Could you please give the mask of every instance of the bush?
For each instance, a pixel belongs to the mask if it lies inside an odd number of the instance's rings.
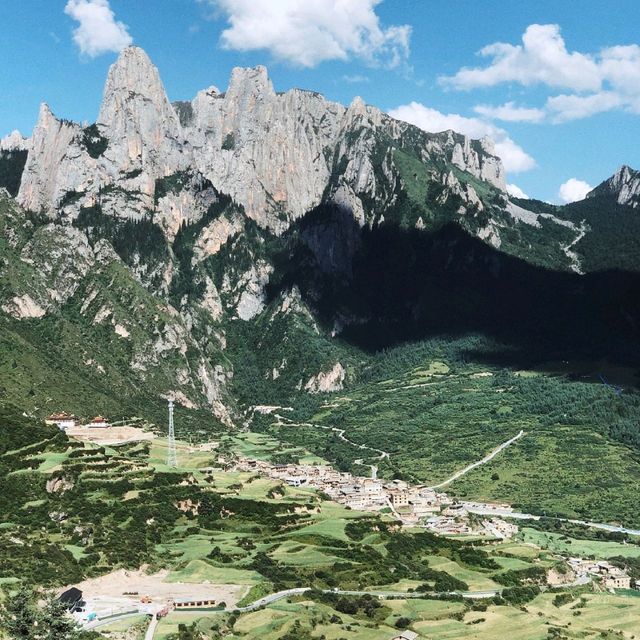
[[[399,629],[405,629],[409,627],[411,623],[410,619],[406,617],[399,617],[396,621],[395,623],[395,627]]]

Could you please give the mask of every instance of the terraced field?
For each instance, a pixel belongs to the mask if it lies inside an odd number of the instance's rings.
[[[8,523],[0,529],[2,585],[13,590],[22,580],[54,587],[121,568],[136,569],[146,564],[152,572],[165,568],[164,586],[228,585],[244,604],[276,591],[302,585],[324,590],[287,598],[251,613],[208,612],[174,613],[160,623],[157,638],[173,639],[180,625],[193,625],[212,634],[224,632],[242,638],[267,640],[320,638],[365,640],[391,637],[400,622],[427,637],[491,640],[515,628],[523,629],[516,639],[543,640],[550,628],[571,626],[577,638],[594,638],[612,628],[629,633],[636,623],[640,597],[593,593],[588,585],[573,594],[575,608],[553,605],[552,594],[536,595],[527,572],[541,572],[561,561],[561,554],[640,557],[639,546],[608,540],[584,540],[527,528],[511,543],[442,539],[420,530],[398,531],[391,516],[360,513],[324,499],[311,489],[289,487],[249,472],[229,472],[218,466],[217,456],[251,452],[273,461],[280,455],[273,434],[236,434],[210,449],[179,442],[177,470],[165,467],[165,440],[106,446],[70,441],[59,430],[5,412],[0,436],[1,494]],[[506,578],[525,587],[525,593],[517,593],[478,604],[455,596],[437,599],[428,592],[458,590],[501,592]],[[138,620],[115,624],[110,637],[137,632]],[[295,442],[287,449],[295,456],[314,456]],[[380,600],[371,592],[397,592],[398,600]],[[359,596],[333,595],[333,588],[359,591]],[[403,593],[427,592],[418,599],[403,599]],[[334,403],[341,409],[359,401],[356,393],[351,401]],[[489,376],[466,378],[486,383]]]
[[[234,636],[248,639],[278,640],[283,637],[312,638],[359,640],[379,639],[386,640],[397,633],[396,622],[403,617],[421,637],[451,640],[495,640],[499,638],[509,638],[515,640],[544,640],[555,635],[584,640],[623,638],[630,639],[637,635],[640,616],[640,599],[608,594],[578,594],[567,604],[560,606],[553,605],[554,594],[542,594],[522,609],[500,605],[470,607],[463,603],[433,600],[385,600],[370,619],[361,613],[346,614],[324,604],[302,596],[274,604],[260,610],[238,616],[229,627],[229,619],[221,615],[175,614],[160,623],[157,637],[166,639],[176,631],[179,623],[193,623],[202,630],[220,627],[232,630]]]

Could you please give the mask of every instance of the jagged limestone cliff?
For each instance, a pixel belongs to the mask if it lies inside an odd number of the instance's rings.
[[[379,331],[392,343],[402,322],[419,333],[421,325],[440,328],[436,301],[464,316],[471,300],[497,291],[505,271],[522,269],[504,255],[518,256],[524,263],[581,275],[593,262],[587,243],[598,222],[579,205],[566,208],[509,198],[503,168],[490,139],[473,140],[452,131],[430,133],[393,118],[357,98],[344,107],[314,92],[297,89],[276,93],[264,67],[234,70],[226,93],[210,86],[189,102],[170,103],[156,69],[141,48],[125,49],[109,72],[97,121],[89,127],[57,118],[45,103],[29,140],[14,132],[0,143],[0,170],[4,165],[13,191],[0,196],[4,210],[3,241],[9,254],[3,265],[0,303],[9,332],[24,331],[29,323],[63,323],[72,332],[90,335],[79,365],[67,350],[59,356],[98,375],[117,376],[123,389],[138,386],[158,397],[174,397],[187,407],[208,407],[226,424],[238,417],[236,401],[280,400],[289,394],[328,392],[344,387],[353,377],[359,361],[340,337],[345,333]],[[638,176],[626,166],[593,195],[612,194],[624,210],[638,205]],[[483,328],[519,323],[506,313],[483,321]],[[477,279],[484,291],[461,291]],[[441,282],[458,283],[452,295]]]
[[[156,69],[141,48],[127,48],[109,71],[97,124],[87,128],[55,118],[47,106],[42,105],[18,198],[24,208],[54,216],[60,209],[66,217],[77,217],[80,208],[100,203],[105,214],[138,219],[159,209],[169,236],[181,222],[203,214],[193,200],[204,178],[220,192],[230,195],[258,225],[282,234],[290,224],[327,199],[349,208],[361,225],[372,220],[363,201],[383,197],[389,204],[401,178],[390,145],[411,146],[411,152],[423,165],[422,170],[472,206],[479,201],[472,187],[460,187],[457,177],[439,169],[450,165],[503,191],[506,187],[503,168],[489,140],[474,141],[452,132],[431,136],[408,124],[396,120],[356,98],[348,108],[328,101],[317,93],[296,89],[276,94],[264,67],[234,70],[225,94],[212,87],[199,93],[192,102],[171,106]],[[180,205],[157,198],[158,180],[187,171],[198,176]]]

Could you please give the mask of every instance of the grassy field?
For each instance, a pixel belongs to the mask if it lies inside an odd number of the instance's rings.
[[[294,458],[304,464],[323,464],[327,462],[320,457],[314,455],[301,446],[283,446],[283,442],[264,433],[245,432],[223,439],[224,445],[239,455],[249,458],[261,460],[272,461],[279,458],[288,457]]]
[[[525,527],[521,531],[521,536],[524,542],[532,544],[549,551],[559,553],[585,557],[590,556],[600,559],[604,559],[619,556],[636,558],[640,556],[640,546],[636,545],[605,541],[581,540],[550,532],[541,531]]]
[[[304,628],[309,628],[314,624],[314,636],[319,637],[323,636],[328,640],[337,640],[342,637],[351,640],[387,640],[394,635],[394,629],[384,624],[374,624],[343,613],[339,614],[340,623],[330,622],[331,617],[336,614],[334,610],[326,606],[310,601],[302,601],[289,604],[285,602],[277,603],[259,611],[243,615],[234,626],[234,630],[247,639],[253,639],[276,640],[292,630],[296,621]]]
[[[600,383],[596,375],[586,376],[584,362],[577,362],[581,379],[570,379],[570,363],[564,363],[564,374],[528,369],[512,371],[491,365],[445,358],[436,347],[416,366],[417,355],[409,353],[406,364],[392,358],[365,382],[343,394],[334,394],[324,403],[279,425],[263,416],[255,427],[291,447],[306,447],[345,470],[363,475],[364,468],[353,463],[358,459],[379,465],[379,475],[435,484],[481,458],[523,429],[526,435],[496,457],[449,485],[447,491],[463,498],[504,501],[531,512],[640,526],[640,518],[635,497],[640,491],[640,460],[637,449],[627,443],[633,435],[625,435],[640,418],[640,397],[631,387],[619,396]],[[335,432],[319,427],[339,427],[356,446],[341,441]],[[389,460],[377,460],[378,454],[360,445],[389,452]]]
[[[449,559],[436,556],[430,556],[427,558],[430,567],[437,570],[444,571],[458,579],[467,583],[470,591],[482,591],[495,589],[499,589],[500,585],[493,581],[490,577],[479,572],[468,569]]]
[[[428,599],[390,600],[383,601],[373,617],[339,612],[330,606],[301,597],[275,603],[263,609],[238,616],[231,627],[229,618],[219,614],[173,614],[159,624],[159,637],[164,638],[176,631],[178,623],[197,622],[198,628],[205,630],[217,625],[235,637],[266,640],[278,640],[288,633],[297,638],[324,638],[328,640],[387,640],[398,633],[395,624],[400,617],[408,620],[410,628],[418,632],[423,639],[442,640],[544,640],[552,636],[554,628],[572,639],[593,640],[600,638],[632,639],[638,632],[640,617],[640,599],[618,595],[586,593],[559,607],[553,604],[554,594],[542,594],[522,608],[494,605],[476,607],[472,604]]]
[[[440,640],[461,640],[465,639],[482,640],[495,640],[499,638],[507,638],[515,640],[542,640],[547,637],[548,623],[542,618],[536,618],[526,613],[511,607],[492,607],[485,612],[473,612],[466,615],[463,620],[452,619],[419,621],[413,626],[421,635],[427,638],[436,638]]]

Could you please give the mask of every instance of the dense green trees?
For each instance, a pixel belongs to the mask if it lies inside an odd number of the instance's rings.
[[[82,631],[71,617],[67,616],[67,608],[53,596],[48,596],[41,607],[37,602],[39,597],[32,590],[23,587],[6,598],[0,609],[0,630],[4,631],[11,640],[90,640],[101,637],[94,633]]]

